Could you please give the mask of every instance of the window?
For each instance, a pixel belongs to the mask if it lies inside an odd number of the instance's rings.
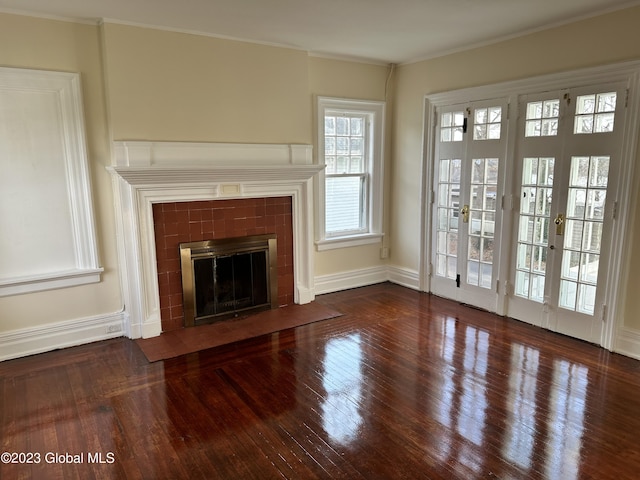
[[[325,170],[320,176],[320,184],[318,189],[317,236],[317,249],[322,250],[378,242],[382,236],[383,161],[382,156],[384,113],[384,102],[349,100],[320,97],[318,101],[318,162],[325,165]]]

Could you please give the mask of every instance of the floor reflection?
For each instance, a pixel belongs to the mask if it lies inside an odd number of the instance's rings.
[[[580,455],[583,440],[585,407],[588,382],[588,371],[586,367],[559,360],[555,360],[553,364],[553,381],[549,398],[549,419],[547,423],[548,437],[546,450],[547,466],[546,470],[548,478],[571,480],[579,477]]]
[[[360,338],[360,334],[353,334],[346,337],[332,339],[327,342],[324,351],[322,383],[326,393],[321,405],[323,427],[329,436],[331,440],[345,446],[358,438],[358,433],[362,423],[362,416],[360,410],[363,387],[363,377],[361,367],[363,355]]]
[[[535,443],[536,399],[537,381],[539,365],[539,351],[519,344],[512,344],[509,380],[509,388],[507,405],[508,411],[505,437],[502,450],[505,459],[524,469],[530,469],[532,465],[532,456]]]
[[[462,397],[460,403],[460,408],[457,418],[457,429],[460,434],[477,445],[482,445],[483,439],[483,432],[486,421],[485,413],[487,408],[486,385],[487,364],[489,349],[489,333],[472,327],[465,327],[465,344],[463,362],[464,368],[462,378]]]
[[[496,450],[496,454],[504,459],[504,469],[500,474],[501,478],[523,478],[543,476],[550,479],[574,480],[580,477],[586,404],[588,400],[589,371],[586,366],[555,358],[543,358],[537,348],[514,342],[506,352],[503,345],[498,345],[492,355],[492,342],[503,341],[484,329],[462,324],[451,317],[441,320],[440,338],[438,355],[441,361],[438,392],[431,392],[435,400],[432,412],[435,419],[446,428],[442,441],[446,448],[440,448],[441,461],[463,465],[473,477],[485,471],[487,451]],[[497,392],[491,392],[488,385],[499,386]]]

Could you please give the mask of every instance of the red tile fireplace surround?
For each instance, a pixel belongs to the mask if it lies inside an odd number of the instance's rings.
[[[179,249],[179,243],[274,233],[277,235],[278,249],[278,305],[286,305],[294,302],[293,236],[292,223],[292,201],[290,196],[280,197],[248,198],[237,199],[159,203],[153,204],[153,212],[162,332],[183,328],[184,324],[182,290]]]

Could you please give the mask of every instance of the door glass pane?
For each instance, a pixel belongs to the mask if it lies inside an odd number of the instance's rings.
[[[523,161],[521,196],[517,253],[518,257],[516,262],[515,295],[538,302],[542,302],[544,298],[545,275],[546,271],[548,239],[552,194],[552,189],[555,159],[548,157],[525,157]],[[542,116],[543,102],[538,102],[540,110],[533,113]]]
[[[525,137],[556,136],[558,129],[559,107],[559,99],[547,100],[528,103],[526,110],[525,133]]]
[[[436,264],[436,275],[447,278],[455,279],[457,274],[458,230],[459,201],[460,193],[460,179],[462,163],[460,159],[440,159],[438,166],[439,170],[438,175],[437,197]],[[447,120],[450,123],[455,121],[452,114],[443,114],[449,116]]]
[[[592,315],[594,314],[596,290],[603,230],[606,195],[606,187],[608,183],[609,157],[595,156],[588,157],[574,156],[571,160],[571,167],[568,194],[564,247],[561,272],[562,278],[560,286],[560,307]],[[583,99],[583,105],[578,106],[585,111],[597,111],[597,96],[592,96],[592,104]]]
[[[497,107],[481,108],[476,108],[474,116],[474,125],[473,136],[474,140],[499,140],[501,135],[502,107],[496,106]]]
[[[472,160],[472,166],[470,192],[470,212],[467,261],[467,284],[491,289],[493,268],[493,250],[495,227],[495,214],[497,206],[497,185],[499,162],[498,158],[481,158]]]
[[[457,112],[446,112],[441,115],[441,119],[440,138],[441,142],[458,142],[463,140],[463,135],[464,113],[461,111]]]
[[[574,133],[579,134],[584,134],[612,132],[614,127],[614,120],[617,95],[615,91],[605,93],[577,96],[576,111],[574,122]]]

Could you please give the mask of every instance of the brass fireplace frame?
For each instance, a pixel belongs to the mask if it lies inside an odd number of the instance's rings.
[[[278,307],[277,254],[277,234],[258,235],[238,237],[183,243],[179,245],[180,252],[183,299],[184,323],[185,327],[196,326],[196,291],[194,283],[194,260],[229,255],[265,251],[267,258],[268,272],[267,279],[268,285],[267,289],[269,297],[268,302],[272,309]]]

